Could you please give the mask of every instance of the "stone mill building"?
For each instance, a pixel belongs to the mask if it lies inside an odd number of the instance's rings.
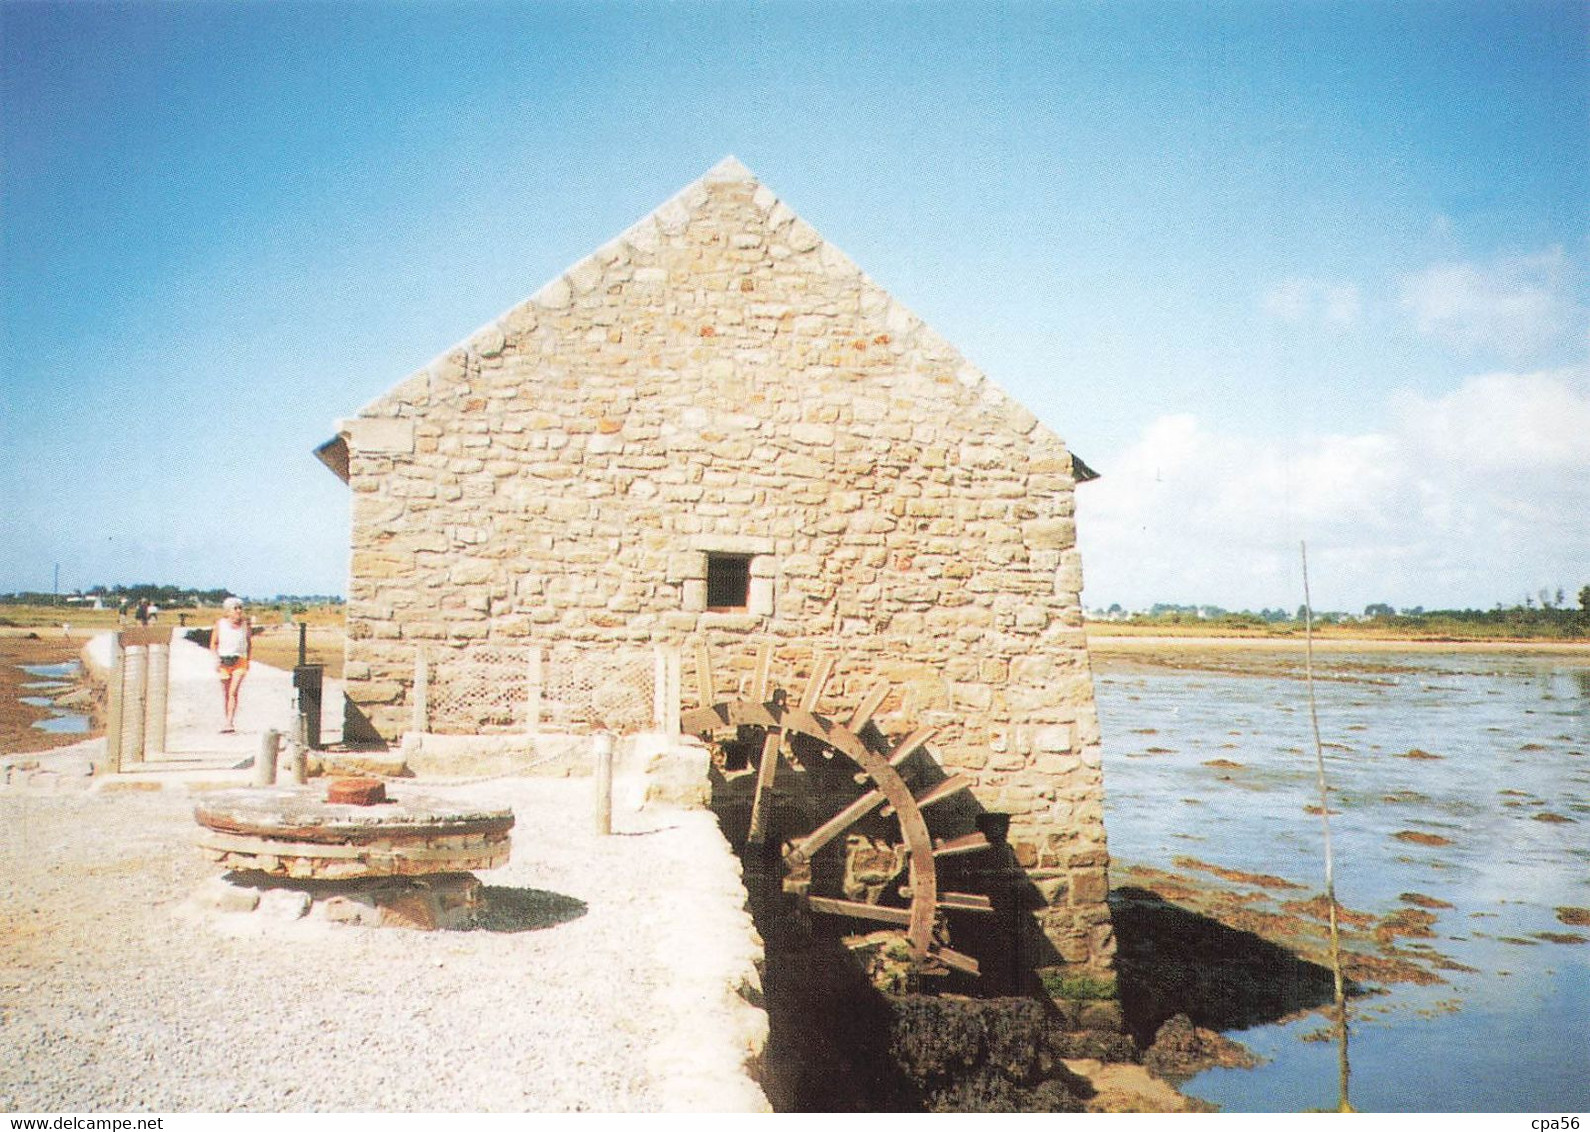
[[[352,523],[345,679],[351,719],[394,744],[416,726],[416,700],[439,695],[446,667],[474,657],[544,655],[548,684],[558,655],[595,665],[607,653],[671,649],[675,690],[690,709],[706,662],[717,693],[779,685],[823,717],[849,718],[873,688],[888,687],[867,717],[887,746],[919,727],[937,728],[921,750],[930,778],[964,780],[963,803],[993,831],[1023,919],[1037,927],[1035,961],[1080,974],[1106,974],[1113,964],[1099,735],[1082,615],[1072,493],[1087,471],[1052,432],[808,225],[737,160],[727,158],[654,212],[345,421],[318,455],[350,484]],[[832,668],[817,690],[807,684],[821,657]],[[481,720],[481,730],[519,726],[505,716]]]

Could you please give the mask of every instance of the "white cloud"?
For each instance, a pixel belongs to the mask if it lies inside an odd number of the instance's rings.
[[[1356,325],[1362,306],[1358,289],[1350,284],[1334,283],[1302,277],[1291,277],[1273,286],[1261,298],[1261,306],[1269,316],[1292,325],[1318,323],[1334,329],[1346,329]]]
[[[1437,264],[1402,280],[1401,305],[1412,317],[1419,332],[1464,352],[1491,350],[1513,360],[1532,357],[1567,338],[1584,318],[1572,290],[1572,267],[1562,248],[1556,247],[1533,255],[1501,257],[1484,266],[1467,260]]]
[[[1392,403],[1400,431],[1417,449],[1445,463],[1466,464],[1490,470],[1553,468],[1584,468],[1590,464],[1590,401],[1576,385],[1574,370],[1522,374],[1494,373],[1469,378],[1456,392],[1432,400],[1408,393],[1394,397]]]
[[[1384,429],[1357,435],[1304,435],[1282,442],[1226,435],[1187,415],[1160,417],[1126,450],[1098,461],[1104,478],[1079,490],[1079,524],[1088,582],[1087,603],[1139,606],[1158,601],[1213,603],[1230,607],[1295,606],[1301,599],[1297,544],[1308,540],[1316,601],[1323,608],[1356,610],[1373,601],[1432,607],[1516,601],[1544,585],[1578,590],[1590,577],[1590,373],[1580,369],[1522,374],[1494,373],[1473,377],[1445,396],[1400,395],[1392,401]]]

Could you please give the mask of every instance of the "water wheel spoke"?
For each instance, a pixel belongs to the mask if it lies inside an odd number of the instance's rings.
[[[772,660],[772,642],[764,640],[759,644],[752,685],[748,697],[753,703],[765,703],[768,699],[769,678]]]
[[[748,838],[751,843],[758,844],[765,842],[768,799],[776,776],[783,735],[781,730],[776,728],[767,730],[758,767]]]
[[[888,760],[890,765],[897,768],[908,758],[927,743],[940,729],[935,726],[925,726],[914,732],[889,755]]]
[[[857,799],[807,836],[793,843],[791,851],[808,859],[838,836],[880,805],[886,799],[882,791],[876,789]]]
[[[825,653],[818,657],[814,665],[813,671],[799,702],[800,709],[809,712],[814,711],[835,666],[835,656]]]
[[[680,732],[687,734],[702,734],[731,724],[729,716],[729,704],[720,704],[700,708],[680,713]]]
[[[698,703],[705,708],[717,703],[709,650],[705,641],[698,637],[695,644],[696,676]]]
[[[807,902],[812,911],[907,926],[913,921],[911,909],[817,896],[809,896]]]
[[[983,833],[975,832],[949,840],[939,842],[934,849],[934,858],[944,858],[989,849],[991,844]]]
[[[942,910],[947,910],[988,913],[994,910],[988,897],[980,894],[953,892],[940,892],[935,905]]]
[[[924,809],[972,786],[971,781],[962,775],[955,775],[930,788],[926,793],[914,798],[918,809]]]
[[[980,976],[980,963],[971,956],[947,947],[934,947],[930,952],[930,957],[950,968],[974,976]]]
[[[847,729],[851,732],[859,735],[871,720],[877,710],[892,689],[888,681],[880,681],[868,691],[847,724]]]

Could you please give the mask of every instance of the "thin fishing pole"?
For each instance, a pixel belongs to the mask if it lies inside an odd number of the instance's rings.
[[[1305,541],[1301,543],[1306,645],[1305,670],[1308,703],[1315,749],[1319,803],[1324,842],[1325,892],[1328,906],[1330,950],[1334,987],[1334,998],[1337,1015],[1339,1088],[1338,1112],[1353,1112],[1349,1100],[1349,1037],[1345,991],[1341,960],[1338,908],[1334,887],[1334,859],[1329,818],[1329,801],[1313,677],[1312,610]]]

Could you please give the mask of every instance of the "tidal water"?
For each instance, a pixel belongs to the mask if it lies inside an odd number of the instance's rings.
[[[81,670],[78,661],[68,661],[56,664],[20,666],[25,675],[35,678],[21,685],[23,690],[38,693],[53,693],[44,695],[26,695],[19,697],[20,703],[51,709],[51,717],[34,722],[32,726],[51,733],[74,734],[86,734],[89,729],[89,715],[55,706],[53,694],[66,691],[72,687],[71,680]]]
[[[1412,892],[1446,901],[1428,944],[1475,972],[1443,971],[1444,986],[1390,985],[1388,995],[1354,1000],[1351,1098],[1360,1111],[1555,1112],[1590,1110],[1590,943],[1552,942],[1546,935],[1590,938],[1590,928],[1562,923],[1557,908],[1590,908],[1590,666],[1583,658],[1497,653],[1417,654],[1366,652],[1318,657],[1315,688],[1331,798],[1337,898],[1349,908],[1384,916],[1407,906],[1398,895]],[[1116,861],[1171,869],[1181,855],[1244,872],[1276,874],[1322,892],[1323,856],[1315,768],[1305,684],[1256,662],[1252,674],[1176,670],[1105,659],[1095,666],[1104,746],[1110,848]],[[1213,1070],[1192,1079],[1184,1090],[1231,1111],[1293,1111],[1335,1106],[1336,1047],[1299,1038],[1322,1024],[1316,1017],[1230,1033],[1269,1061],[1254,1070]],[[1420,844],[1397,834],[1432,834],[1449,844]]]

